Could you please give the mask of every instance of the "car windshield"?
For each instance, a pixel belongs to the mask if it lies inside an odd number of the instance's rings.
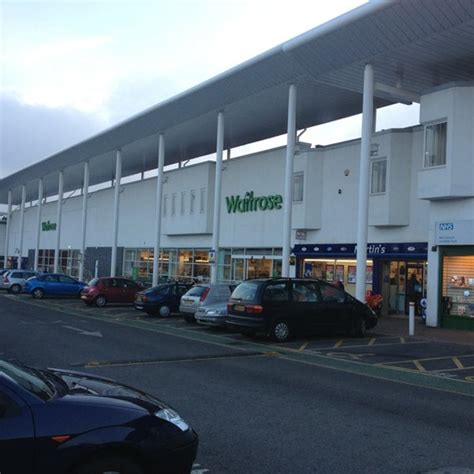
[[[169,285],[165,284],[161,285],[160,285],[153,287],[149,290],[147,290],[151,292],[154,294],[158,294],[165,295],[169,293],[169,289],[170,289]]]
[[[43,400],[48,400],[55,397],[55,389],[53,384],[36,369],[26,367],[3,361],[0,361],[0,371],[22,387],[37,396]]]
[[[239,285],[236,288],[232,293],[231,298],[235,300],[246,301],[254,301],[256,297],[258,286],[257,284],[248,282],[244,282]]]
[[[186,296],[196,296],[200,297],[204,292],[207,287],[203,286],[196,286],[192,288],[186,293]]]
[[[95,278],[93,279],[88,282],[88,286],[92,287],[96,286],[99,280],[98,278]]]

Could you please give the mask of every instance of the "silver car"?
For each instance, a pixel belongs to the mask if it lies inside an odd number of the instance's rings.
[[[32,277],[38,276],[40,274],[38,272],[31,270],[9,270],[2,275],[1,280],[1,288],[7,290],[12,293],[16,294],[22,292],[24,288],[26,280]]]
[[[227,315],[227,302],[221,302],[217,303],[208,305],[203,305],[199,306],[195,314],[196,321],[200,324],[217,327],[226,327],[225,318]]]
[[[207,306],[211,304],[215,304],[221,302],[227,302],[235,286],[227,284],[200,284],[193,287],[181,297],[179,311],[184,314],[184,317],[187,322],[191,322],[195,321],[195,313],[200,306]]]

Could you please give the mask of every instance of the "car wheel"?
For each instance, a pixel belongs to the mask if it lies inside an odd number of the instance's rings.
[[[162,305],[159,309],[159,316],[166,318],[171,316],[171,311],[170,307],[166,305]]]
[[[353,330],[353,336],[361,338],[365,337],[366,333],[366,322],[364,318],[360,317],[355,321],[355,322]]]
[[[271,338],[277,342],[285,342],[289,339],[290,335],[290,328],[288,322],[285,320],[277,320],[273,325],[270,334]]]
[[[37,288],[33,290],[32,294],[35,299],[42,299],[44,296],[44,290],[40,288]]]
[[[17,284],[14,284],[9,290],[11,293],[16,294],[20,293],[21,291],[21,286]]]
[[[95,300],[95,305],[98,307],[102,307],[106,306],[107,302],[107,300],[104,295],[99,295]]]
[[[94,460],[84,464],[74,471],[74,474],[139,474],[143,474],[142,468],[137,464],[131,460],[120,456],[107,456],[102,458]]]

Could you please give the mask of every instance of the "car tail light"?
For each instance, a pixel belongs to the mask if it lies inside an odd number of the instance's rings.
[[[200,300],[201,302],[204,301],[209,293],[210,289],[209,287],[206,287],[201,295]]]
[[[246,313],[253,314],[258,314],[263,312],[263,307],[260,305],[246,305],[246,309],[245,307]]]

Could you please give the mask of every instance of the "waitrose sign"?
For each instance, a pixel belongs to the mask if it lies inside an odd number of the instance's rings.
[[[225,198],[228,213],[235,213],[254,212],[259,210],[264,211],[277,210],[282,208],[283,199],[282,195],[254,196],[254,191],[244,193],[246,194],[242,196],[238,195],[226,196]]]
[[[42,222],[42,231],[55,231],[57,226],[57,224],[56,223],[52,223],[48,220],[47,222]]]

